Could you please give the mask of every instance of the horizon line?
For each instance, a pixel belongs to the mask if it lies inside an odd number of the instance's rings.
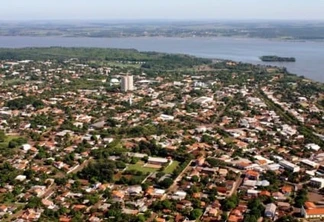
[[[179,21],[184,22],[228,22],[226,21],[233,22],[244,22],[261,21],[265,22],[270,21],[297,22],[324,22],[324,19],[311,19],[283,18],[277,19],[279,18],[248,18],[240,19],[218,18],[203,18],[199,19],[181,18],[172,18],[168,19],[164,18],[142,18],[134,19],[124,18],[126,19],[121,18],[99,19],[81,19],[75,18],[77,19],[71,18],[73,19],[0,19],[0,22],[81,22],[79,21],[86,22],[117,22],[115,21],[122,22],[146,22],[150,21],[169,22],[175,22]]]

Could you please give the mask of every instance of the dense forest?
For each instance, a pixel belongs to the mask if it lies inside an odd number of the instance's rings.
[[[126,63],[141,63],[143,69],[166,70],[171,70],[181,68],[191,67],[199,65],[211,64],[213,60],[200,58],[179,54],[168,54],[153,52],[140,52],[134,49],[89,48],[74,48],[52,47],[48,48],[26,48],[12,49],[4,48],[0,49],[0,60],[53,60],[64,61],[73,58],[78,58],[79,62],[86,61],[101,61]]]

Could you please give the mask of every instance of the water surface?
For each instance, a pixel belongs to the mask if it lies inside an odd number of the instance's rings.
[[[0,38],[0,47],[12,48],[31,47],[47,47],[51,46],[74,47],[89,47],[112,48],[133,48],[142,51],[153,51],[171,53],[181,53],[193,55],[201,57],[211,58],[228,59],[236,61],[247,62],[255,64],[265,64],[281,66],[285,66],[290,72],[298,75],[302,75],[306,77],[317,81],[324,82],[324,42],[316,42],[308,41],[304,42],[243,38],[161,38],[157,37],[141,38],[86,38],[52,37],[10,37],[4,36]],[[263,55],[274,55],[292,57],[296,58],[296,63],[264,63],[258,58]]]

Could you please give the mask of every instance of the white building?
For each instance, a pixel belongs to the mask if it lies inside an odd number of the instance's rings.
[[[303,165],[304,164],[312,168],[317,169],[319,166],[319,164],[312,161],[308,159],[303,159],[300,161]]]
[[[321,189],[324,187],[324,180],[323,178],[319,178],[315,177],[311,179],[309,183],[309,185],[316,188]]]
[[[128,76],[123,76],[121,79],[121,90],[122,92],[133,91],[134,89],[134,85],[133,76],[130,76],[126,75]]]
[[[281,160],[279,163],[281,167],[282,167],[287,170],[294,172],[298,172],[300,171],[300,167],[290,162],[285,160]]]
[[[161,120],[164,121],[173,121],[174,119],[174,117],[169,115],[163,114],[161,114],[160,117]]]
[[[312,143],[308,144],[306,146],[307,149],[315,150],[313,151],[318,151],[321,147],[319,145]]]

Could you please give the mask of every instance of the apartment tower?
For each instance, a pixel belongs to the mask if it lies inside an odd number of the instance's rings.
[[[134,87],[133,76],[130,76],[126,75],[128,76],[123,76],[121,80],[121,90],[122,92],[133,91],[134,89]]]

